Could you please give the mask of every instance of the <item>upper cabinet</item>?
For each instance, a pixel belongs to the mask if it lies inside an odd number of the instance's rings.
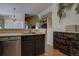
[[[43,16],[41,20],[41,28],[47,28],[47,16]]]
[[[50,12],[46,14],[41,17],[42,19],[42,28],[52,28],[52,12]]]

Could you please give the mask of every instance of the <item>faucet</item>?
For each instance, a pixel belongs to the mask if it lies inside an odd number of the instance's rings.
[[[31,29],[29,29],[29,33],[31,33]]]
[[[31,30],[33,29],[29,29],[29,33],[31,34],[35,34],[36,33]]]

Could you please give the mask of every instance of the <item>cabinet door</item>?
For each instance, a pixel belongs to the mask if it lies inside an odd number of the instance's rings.
[[[0,56],[4,55],[3,54],[3,44],[0,40]]]
[[[22,46],[21,44],[22,49],[21,54],[22,52],[22,56],[33,56],[34,54],[34,40],[30,39],[30,37],[28,38],[26,37],[28,36],[22,38]],[[23,41],[23,39],[24,39],[24,40]],[[26,40],[25,41],[25,39],[26,39]],[[29,40],[28,41],[28,39],[29,39]]]
[[[42,55],[45,51],[45,39],[43,38],[40,39],[39,37],[37,40],[36,38],[35,47],[35,55]]]

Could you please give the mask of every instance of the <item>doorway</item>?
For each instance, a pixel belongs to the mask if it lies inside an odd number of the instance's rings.
[[[49,48],[48,47],[49,45],[53,47],[53,39],[52,26],[52,12],[50,12],[48,13],[41,18],[44,20],[46,20],[47,25],[46,30],[46,38],[45,51],[47,52]],[[47,54],[47,53],[46,52],[46,54]]]

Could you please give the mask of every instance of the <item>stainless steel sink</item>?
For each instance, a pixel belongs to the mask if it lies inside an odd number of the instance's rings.
[[[35,32],[31,32],[29,33],[21,33],[24,34],[37,34]]]

